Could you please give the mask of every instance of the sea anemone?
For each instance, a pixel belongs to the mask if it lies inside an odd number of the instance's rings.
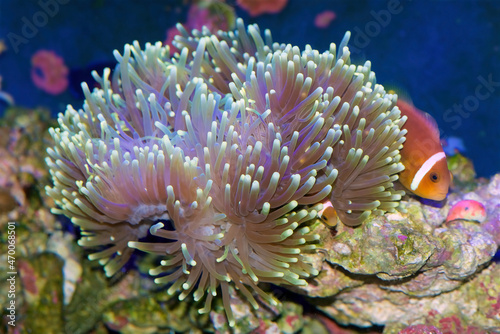
[[[86,99],[82,109],[77,111],[70,106],[59,118],[59,128],[49,130],[56,144],[48,149],[47,162],[55,185],[46,189],[60,207],[54,211],[68,216],[83,230],[79,245],[99,248],[88,257],[100,261],[108,276],[115,274],[129,258],[134,248],[165,257],[160,266],[150,271],[158,283],[170,283],[168,293],[180,293],[181,300],[192,294],[196,301],[207,295],[202,312],[210,311],[212,299],[220,290],[230,325],[234,324],[229,298],[229,285],[233,285],[257,308],[254,292],[273,305],[278,301],[257,286],[259,282],[299,285],[307,284],[305,278],[318,273],[308,261],[307,253],[314,250],[318,237],[307,225],[316,219],[323,200],[330,200],[342,221],[350,225],[360,224],[373,211],[394,211],[402,194],[392,187],[402,166],[399,162],[399,150],[404,140],[403,122],[393,96],[386,94],[382,86],[376,84],[368,61],[362,66],[349,65],[348,33],[337,51],[334,43],[327,52],[320,53],[308,46],[302,51],[297,47],[272,42],[269,30],[262,37],[256,24],[246,27],[238,19],[236,31],[211,34],[207,28],[189,33],[179,24],[175,44],[182,52],[173,54],[159,43],[146,45],[143,51],[137,42],[125,46],[123,54],[114,51],[118,64],[111,79],[107,68],[101,77],[93,73],[101,88],[90,92],[86,84],[82,85]],[[160,238],[146,238],[149,234]]]

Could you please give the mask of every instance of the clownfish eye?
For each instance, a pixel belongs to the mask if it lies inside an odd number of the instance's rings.
[[[430,180],[435,183],[437,183],[439,180],[440,179],[438,174],[434,172],[430,174]]]

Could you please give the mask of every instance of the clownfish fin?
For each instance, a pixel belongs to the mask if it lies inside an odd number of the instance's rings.
[[[438,125],[435,119],[428,113],[421,110],[414,106],[411,101],[406,100],[406,98],[398,97],[397,105],[400,109],[402,113],[407,115],[411,113],[418,115],[421,119],[421,121],[425,123],[428,129],[430,129],[435,136],[439,139],[440,137],[440,133]]]
[[[417,108],[414,104],[407,90],[399,86],[390,86],[387,90],[389,94],[396,95],[398,101],[396,104],[403,114],[414,113],[421,116],[421,121],[423,121],[431,131],[436,137],[436,138],[440,138],[440,134],[439,127],[435,119],[429,114]],[[387,88],[387,84],[383,86]],[[401,110],[403,108],[409,110]]]
[[[440,138],[440,133],[438,125],[435,119],[431,115],[426,112],[416,109],[417,111],[421,113],[425,121],[428,125],[433,131],[437,138]]]

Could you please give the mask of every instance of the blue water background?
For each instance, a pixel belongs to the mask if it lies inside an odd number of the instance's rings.
[[[358,64],[370,59],[379,83],[406,91],[416,106],[432,114],[436,119],[443,137],[456,136],[463,139],[467,148],[466,155],[472,159],[479,176],[489,177],[500,170],[500,1],[364,1],[290,0],[284,10],[276,15],[266,14],[253,18],[236,5],[236,13],[248,23],[258,23],[261,29],[270,28],[275,41],[289,43],[303,47],[306,43],[321,51],[326,50],[331,42],[339,43],[347,29],[352,31],[351,45],[353,62]],[[39,49],[53,50],[64,58],[69,69],[86,68],[113,61],[112,50],[123,50],[123,44],[138,40],[141,44],[165,40],[166,30],[179,21],[186,21],[187,1],[121,1],[101,0],[95,1],[57,0],[0,0],[0,39],[4,39],[9,49],[0,56],[0,74],[3,78],[3,90],[12,94],[17,104],[28,107],[47,106],[55,116],[69,104],[80,109],[82,101],[69,91],[57,96],[50,95],[36,88],[30,79],[30,58]],[[21,44],[13,43],[13,36],[23,36],[23,26],[27,20],[31,22],[47,3],[58,4],[52,7],[53,15]],[[327,29],[316,28],[313,23],[316,15],[326,9],[335,11],[337,17]],[[2,104],[0,112],[6,109]]]

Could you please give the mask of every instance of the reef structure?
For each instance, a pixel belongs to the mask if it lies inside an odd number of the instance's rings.
[[[168,283],[171,295],[180,291],[179,300],[191,295],[198,301],[207,295],[202,313],[210,310],[213,297],[220,291],[229,324],[235,324],[229,300],[229,285],[236,287],[256,309],[255,293],[274,306],[278,302],[257,285],[261,282],[306,286],[305,278],[319,274],[308,259],[319,237],[307,225],[316,220],[323,201],[330,201],[342,222],[350,226],[360,225],[371,213],[392,212],[405,192],[394,190],[393,184],[403,167],[399,160],[405,132],[402,128],[405,119],[395,105],[397,96],[389,94],[375,81],[370,62],[357,66],[350,63],[347,34],[337,49],[334,43],[323,54],[307,45],[302,52],[298,47],[272,42],[269,30],[262,36],[257,25],[246,26],[238,19],[236,30],[213,35],[207,30],[187,32],[180,24],[174,44],[182,51],[174,54],[160,43],[146,45],[143,51],[137,42],[125,46],[123,54],[114,51],[118,63],[110,80],[111,70],[106,69],[102,76],[92,73],[100,86],[91,92],[86,84],[81,84],[86,98],[81,110],[69,106],[64,114],[59,115],[59,127],[49,130],[55,143],[48,151],[47,163],[54,183],[45,189],[59,207],[52,212],[67,215],[82,231],[81,246],[95,248],[89,259],[100,261],[109,277],[119,271],[136,248],[164,257],[159,267],[149,270],[158,283]]]

